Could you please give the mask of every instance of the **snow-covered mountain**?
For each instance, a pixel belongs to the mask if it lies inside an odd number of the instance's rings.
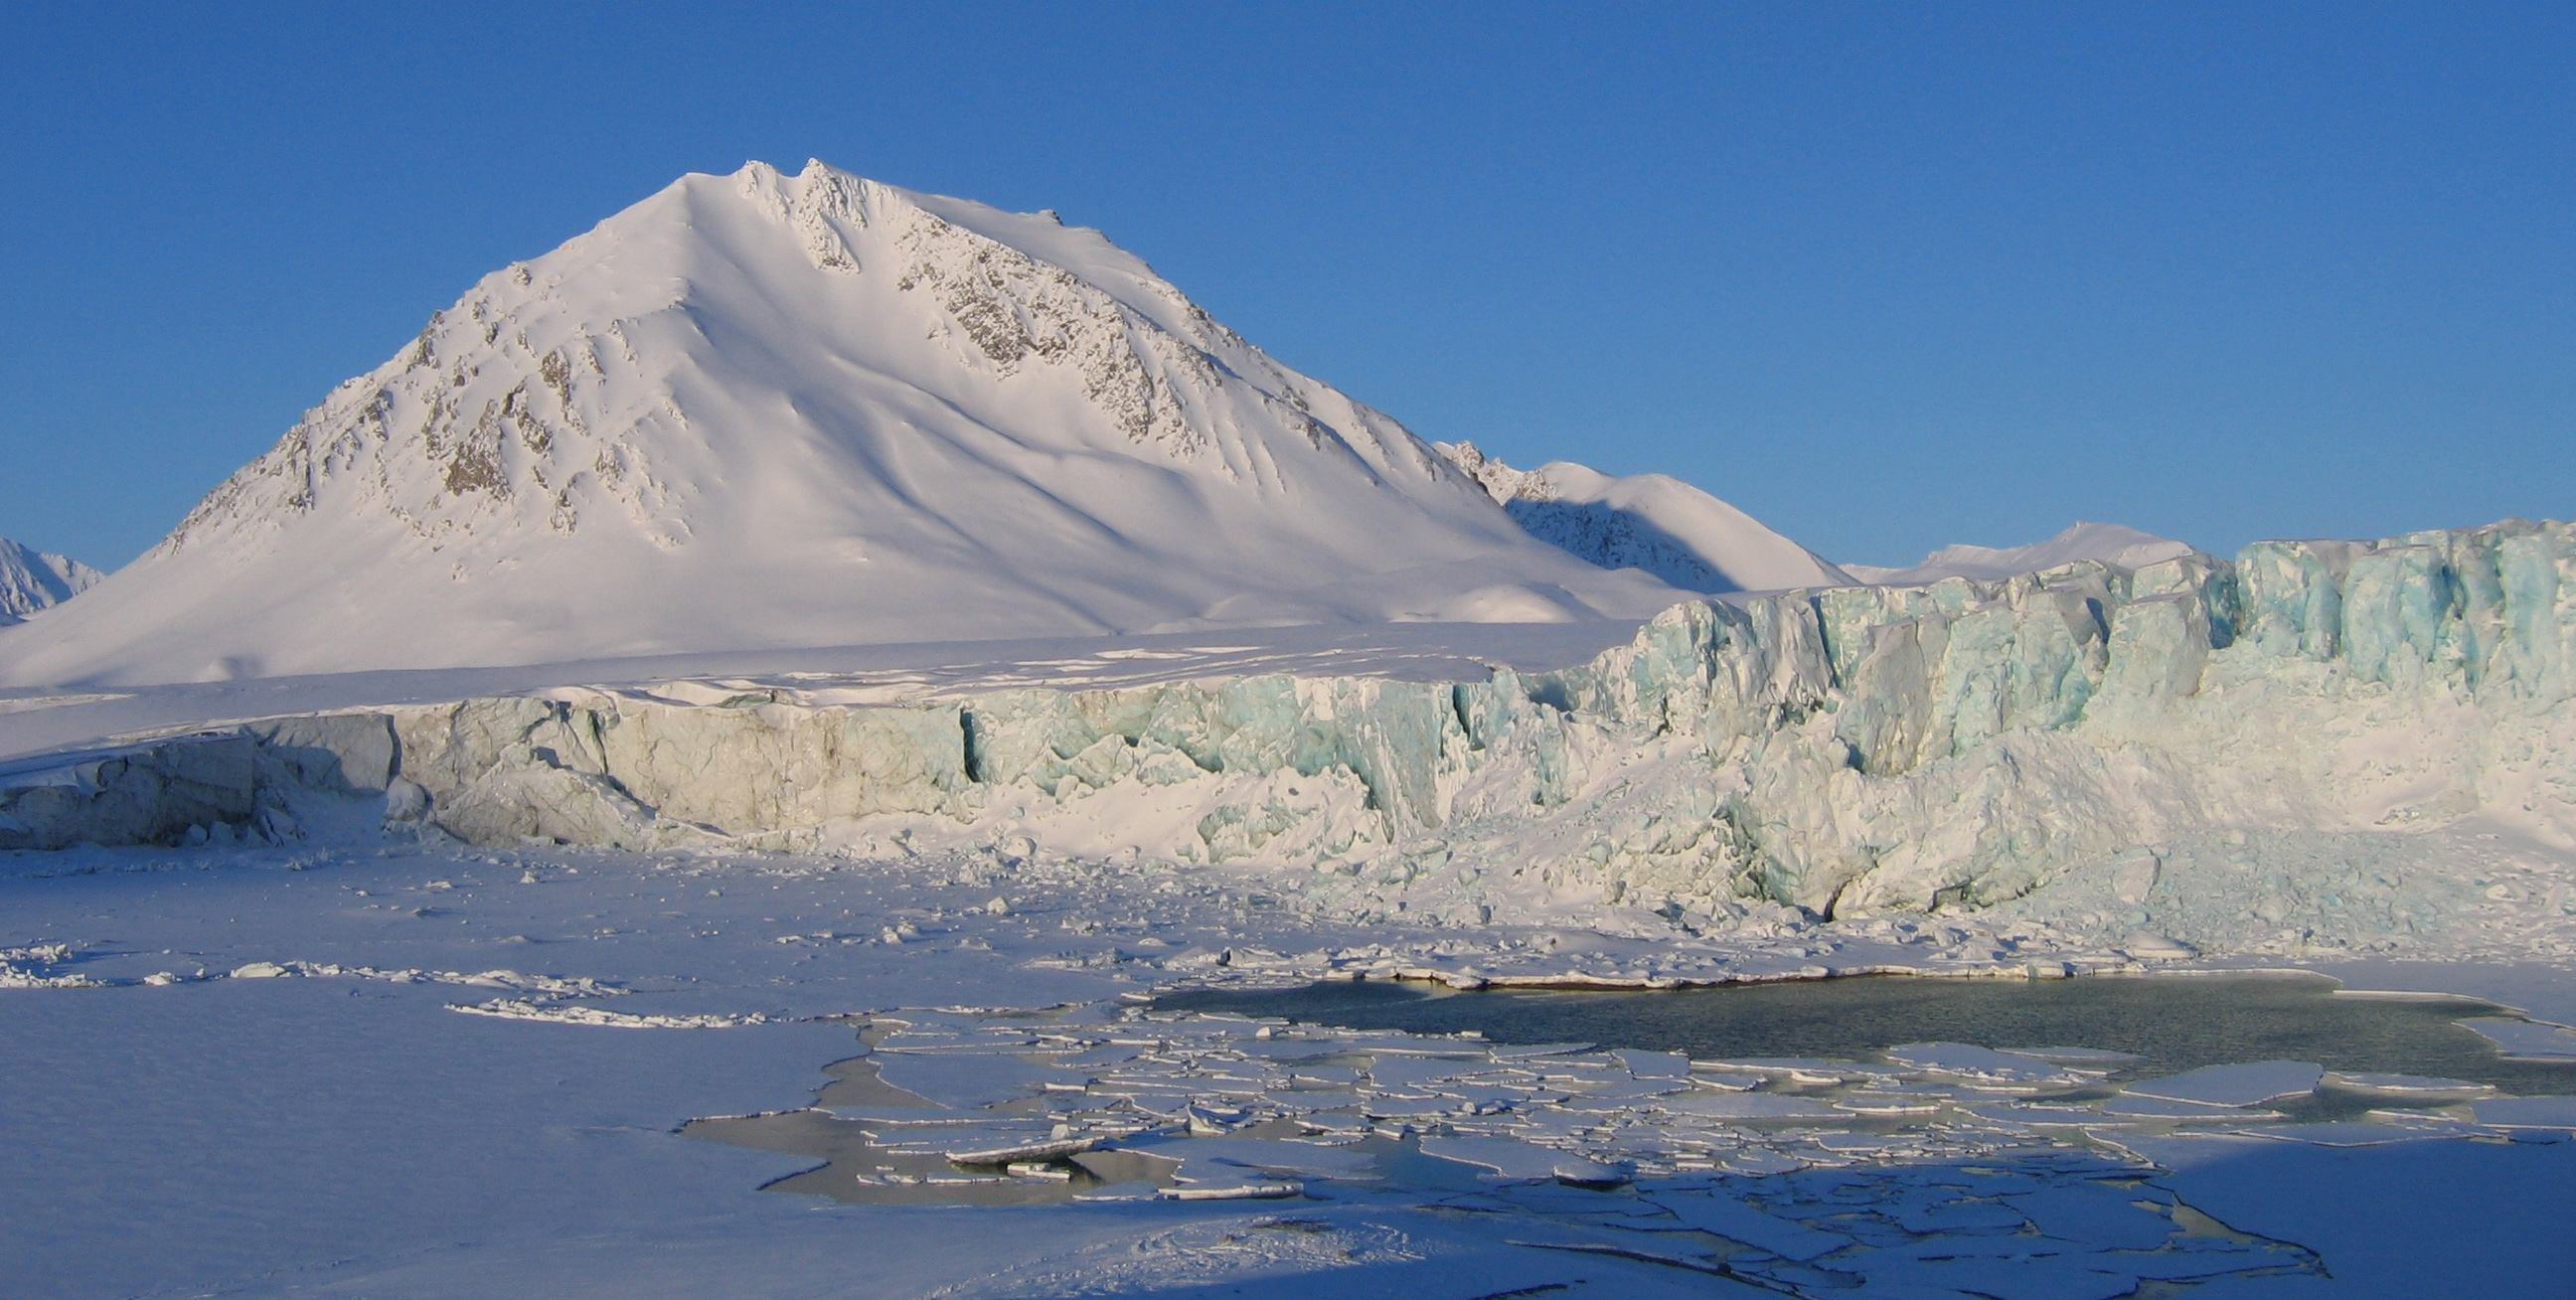
[[[97,584],[105,576],[97,570],[65,556],[36,551],[6,538],[0,538],[0,626],[19,623],[40,610],[48,609]]]
[[[274,447],[209,494],[164,542],[71,609],[0,637],[0,682],[184,680],[383,668],[525,663],[635,654],[1341,621],[1553,621],[1648,616],[1680,595],[1641,572],[1606,572],[1531,538],[1468,477],[1393,420],[1253,348],[1097,231],[871,182],[813,162],[798,176],[756,162],[729,176],[692,174],[546,255],[487,276],[384,366],[342,384]]]
[[[1518,470],[1488,456],[1469,441],[1433,445],[1478,482],[1532,535],[1604,568],[1637,568],[1686,591],[1713,593],[1854,585],[1856,579],[1726,502],[1694,486],[1661,473],[1614,477],[1569,461],[1553,461],[1532,470]]]
[[[1839,567],[1853,578],[1870,585],[1897,586],[1923,585],[1954,576],[1990,582],[2085,560],[2096,560],[2131,570],[2197,553],[2192,545],[2119,525],[2081,521],[2048,540],[2016,547],[1994,548],[1955,543],[1932,553],[1916,566],[1892,568],[1845,563]]]

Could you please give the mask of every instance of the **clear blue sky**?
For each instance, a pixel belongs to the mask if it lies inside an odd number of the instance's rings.
[[[1471,438],[1518,464],[1558,457],[1689,478],[1835,559],[1898,563],[1945,542],[2020,543],[2089,517],[2231,549],[2258,536],[2354,536],[2576,512],[2576,6],[1929,4],[1582,6],[1088,5],[419,5],[7,6],[0,29],[0,533],[112,567],[132,557],[340,380],[380,363],[486,270],[542,252],[684,173],[816,157],[872,177],[1099,226],[1265,349],[1442,439]]]

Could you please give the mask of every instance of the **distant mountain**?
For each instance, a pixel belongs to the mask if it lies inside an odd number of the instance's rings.
[[[1928,584],[1951,576],[1990,581],[2041,571],[2081,560],[2095,560],[2131,569],[2194,553],[2191,545],[2115,524],[2080,522],[2046,541],[2006,549],[1955,544],[1929,554],[1918,566],[1887,568],[1846,563],[1840,567],[1855,579],[1872,586],[1906,586]]]
[[[1662,474],[1613,477],[1573,462],[1556,461],[1523,472],[1487,456],[1471,442],[1433,445],[1478,482],[1532,535],[1603,568],[1637,568],[1683,590],[1706,593],[1855,585],[1853,577],[1724,501],[1692,485]]]
[[[9,539],[0,538],[0,626],[20,623],[33,614],[64,602],[102,581],[103,573],[65,556],[35,551]]]
[[[1095,230],[879,184],[813,162],[795,177],[756,162],[729,176],[690,175],[548,254],[489,275],[382,367],[342,384],[269,451],[218,487],[157,548],[63,612],[0,635],[0,682],[181,680],[371,669],[531,663],[626,655],[1345,621],[1551,621],[1643,617],[1683,597],[1646,573],[1605,571],[1532,538],[1474,481],[1392,419],[1269,358]]]

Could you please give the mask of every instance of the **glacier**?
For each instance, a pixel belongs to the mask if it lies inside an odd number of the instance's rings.
[[[1039,853],[1249,873],[1329,916],[1466,924],[1611,917],[1699,931],[1787,915],[1830,920],[1973,911],[2154,930],[2138,947],[2324,942],[2395,945],[2439,931],[2450,904],[2483,882],[2426,866],[2434,832],[2465,825],[2564,853],[2576,840],[2576,524],[2510,521],[2364,542],[2262,541],[2228,561],[2190,553],[2131,569],[2090,559],[1995,582],[1953,577],[1922,587],[1838,587],[1677,604],[1586,664],[1447,682],[1314,674],[1260,674],[1093,689],[989,689],[965,682],[886,704],[816,703],[790,679],[706,689],[594,685],[262,721],[11,763],[0,775],[0,848],[146,841],[196,833],[293,835],[298,801],[319,790],[384,793],[388,827],[499,847],[538,841],[635,849],[772,849],[868,856],[977,848],[1007,863]]]

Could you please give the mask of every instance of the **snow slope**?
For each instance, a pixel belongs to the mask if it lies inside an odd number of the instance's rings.
[[[1387,416],[1274,362],[1095,231],[879,184],[812,163],[797,177],[756,162],[731,176],[691,175],[548,254],[489,275],[388,363],[339,387],[274,447],[211,493],[163,543],[67,614],[0,638],[0,682],[179,681],[370,669],[519,664],[606,656],[1344,621],[1563,621],[1651,615],[1678,593],[1641,573],[1607,573],[1530,538],[1465,475]]]
[[[20,623],[33,613],[55,606],[98,583],[105,576],[98,571],[65,556],[35,551],[9,539],[0,538],[0,626]]]
[[[1842,571],[1868,585],[1918,586],[1953,577],[1995,581],[2043,571],[2088,559],[2133,570],[2197,553],[2191,545],[2119,525],[2081,521],[2048,540],[2007,549],[1955,544],[1934,552],[1917,565],[1901,568],[1843,564]]]
[[[1638,568],[1676,587],[1705,594],[1853,585],[1853,577],[1712,494],[1664,474],[1611,476],[1575,463],[1558,460],[1524,472],[1489,457],[1470,442],[1434,446],[1476,480],[1531,534],[1604,568]]]

